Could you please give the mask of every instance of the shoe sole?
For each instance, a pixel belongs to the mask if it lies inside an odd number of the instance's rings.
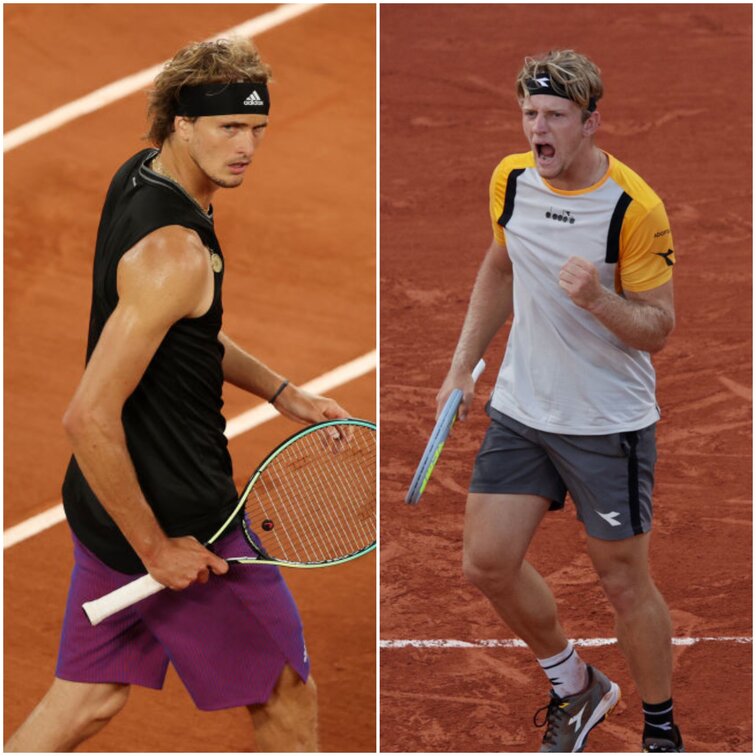
[[[609,691],[602,698],[577,739],[572,752],[582,752],[584,748],[588,735],[592,729],[602,722],[613,710],[619,702],[621,698],[621,691],[619,687],[616,683],[612,682]]]

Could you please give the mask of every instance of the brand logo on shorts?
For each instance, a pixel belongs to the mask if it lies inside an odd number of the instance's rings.
[[[616,527],[621,525],[621,522],[617,519],[621,513],[615,512],[603,513],[595,510],[599,516],[603,518],[607,522],[611,525]]]

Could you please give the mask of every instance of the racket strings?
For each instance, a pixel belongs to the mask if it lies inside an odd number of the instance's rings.
[[[277,560],[307,563],[325,562],[344,558],[366,549],[375,542],[376,526],[375,503],[376,467],[374,430],[360,426],[349,426],[347,438],[334,439],[331,435],[337,426],[330,426],[301,437],[295,443],[281,451],[263,471],[248,495],[245,505],[245,516],[248,528],[255,533],[264,551]]]
[[[334,450],[329,450],[330,440],[325,436],[319,440],[313,438],[307,439],[308,447],[303,447],[298,455],[293,455],[287,466],[285,482],[289,485],[297,505],[290,507],[291,524],[301,535],[300,544],[291,544],[297,561],[327,560],[336,555],[354,552],[353,540],[355,499],[349,492],[340,469],[344,465],[333,465]],[[276,482],[279,490],[284,482],[280,472],[285,468],[278,464],[276,471],[271,471],[278,478]],[[368,543],[371,533],[357,521],[357,528]],[[329,457],[325,465],[315,463],[321,456],[324,449]],[[347,462],[344,450],[336,451],[340,462]],[[330,506],[322,506],[325,498],[330,498]],[[310,508],[301,506],[301,502],[310,502]],[[296,471],[296,475],[290,475],[292,468]],[[282,538],[278,537],[277,542],[280,546]]]

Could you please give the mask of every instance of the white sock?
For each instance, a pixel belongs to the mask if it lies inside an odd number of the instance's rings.
[[[588,682],[588,672],[586,663],[580,658],[572,643],[568,642],[567,647],[558,654],[546,659],[537,659],[540,665],[551,682],[554,691],[561,699],[585,690]]]

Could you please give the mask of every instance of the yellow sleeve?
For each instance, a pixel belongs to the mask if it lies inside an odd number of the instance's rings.
[[[493,230],[494,237],[499,245],[504,246],[506,242],[504,229],[498,224],[498,220],[502,214],[505,198],[507,179],[509,171],[505,164],[507,162],[506,158],[497,165],[492,175],[489,186],[489,212]]]
[[[672,278],[673,267],[676,261],[672,236],[668,218],[662,202],[658,200],[650,209],[636,202],[631,203],[623,225],[620,240],[618,282],[622,289],[636,292],[647,291],[662,285]]]
[[[498,164],[493,173],[489,186],[489,212],[495,239],[500,246],[505,246],[506,241],[504,229],[498,222],[502,215],[507,197],[507,190],[510,179],[515,180],[518,175],[528,168],[532,168],[535,164],[532,152],[513,154],[506,157]],[[514,187],[512,187],[512,197],[514,197]],[[515,176],[511,176],[514,171]]]

